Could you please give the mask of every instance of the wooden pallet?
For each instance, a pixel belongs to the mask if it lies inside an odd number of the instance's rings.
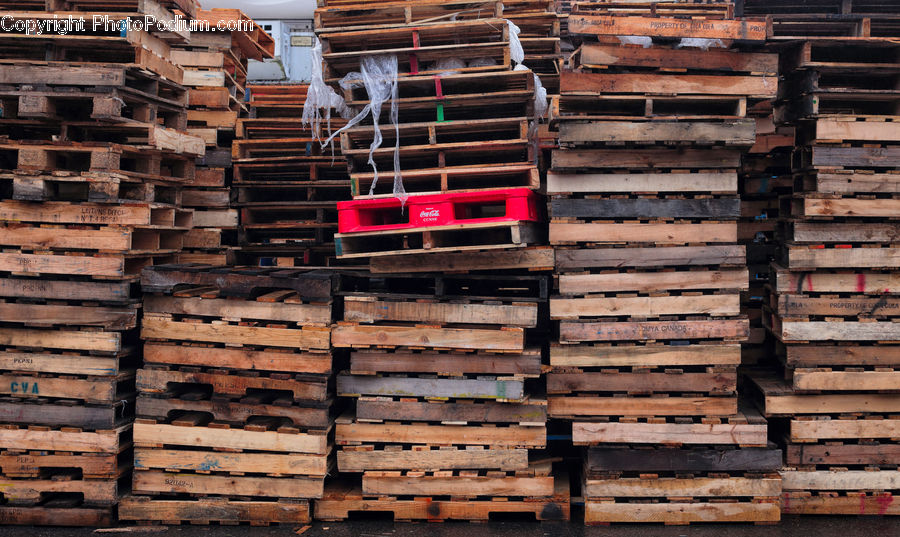
[[[28,506],[37,507],[58,495],[80,495],[84,505],[93,506],[111,506],[117,504],[123,487],[121,480],[114,477],[110,479],[79,479],[74,473],[57,471],[40,478],[21,478],[15,479],[4,476],[0,478],[4,503],[11,506]]]
[[[523,401],[525,397],[525,379],[480,377],[472,378],[447,378],[443,379],[424,376],[398,375],[352,375],[343,373],[337,376],[336,393],[342,397],[374,396],[385,395],[407,397],[446,398],[463,396],[468,399],[479,399],[516,402]]]
[[[265,526],[271,524],[303,524],[311,521],[309,500],[280,499],[276,501],[240,500],[212,497],[183,499],[166,499],[144,496],[129,495],[122,498],[118,508],[118,519],[122,520],[168,524],[206,524],[232,525],[246,523],[255,526]]]
[[[193,320],[173,320],[171,316],[157,315],[148,315],[143,318],[141,336],[148,340],[170,340],[225,344],[229,346],[262,347],[284,347],[303,350],[328,350],[332,329],[325,327],[309,326],[288,328],[282,323],[257,322],[250,325],[229,323],[224,321],[212,322],[193,322]]]
[[[214,368],[203,370],[195,366],[175,368],[163,365],[148,365],[137,371],[136,387],[143,393],[166,394],[170,393],[170,385],[194,385],[211,386],[214,393],[218,396],[238,398],[243,395],[274,398],[278,404],[287,404],[293,401],[326,401],[328,396],[328,376],[305,376],[273,373],[266,377],[255,373],[237,371],[233,372]]]
[[[693,318],[670,320],[595,322],[583,321],[560,321],[560,343],[591,342],[595,341],[612,342],[639,341],[698,340],[710,339],[730,342],[745,340],[749,335],[749,322],[747,318],[739,317],[733,318],[711,319],[703,317],[698,319]]]
[[[255,297],[264,294],[270,289],[295,290],[304,300],[323,299],[330,299],[333,291],[339,290],[340,277],[333,271],[325,271],[313,269],[288,269],[272,267],[219,267],[201,264],[160,265],[149,269],[142,274],[142,285],[145,292],[173,294],[182,288],[209,287],[216,289],[223,296]]]
[[[758,404],[766,416],[774,416],[853,413],[859,412],[890,413],[900,411],[900,404],[895,396],[889,393],[871,393],[879,389],[877,383],[869,385],[863,382],[845,386],[850,393],[834,393],[837,386],[831,384],[827,394],[819,390],[804,393],[787,381],[774,376],[754,375],[751,378],[754,389],[759,393]],[[897,384],[889,384],[888,391],[892,389]],[[877,382],[878,375],[873,375]],[[869,391],[870,393],[859,393]]]
[[[370,374],[374,372],[393,373],[407,373],[414,372],[435,374],[439,376],[457,376],[463,374],[493,375],[532,378],[538,378],[541,373],[541,354],[539,349],[527,349],[519,355],[503,354],[494,354],[476,351],[472,353],[457,352],[413,351],[358,350],[350,352],[350,372],[357,375]]]
[[[132,491],[139,494],[181,494],[206,496],[211,495],[265,497],[271,498],[304,499],[320,498],[323,493],[324,476],[320,477],[293,476],[287,477],[264,477],[237,475],[224,475],[204,473],[193,473],[173,472],[167,467],[165,471],[143,470],[135,472]]]
[[[370,443],[358,446],[345,446],[337,452],[338,468],[339,472],[364,472],[405,469],[428,472],[436,472],[442,470],[476,470],[523,471],[528,469],[528,449],[485,449],[480,446],[469,446],[464,448],[448,447],[414,446],[405,450],[403,445],[385,445],[378,448]]]
[[[894,501],[894,495],[890,492],[859,492],[849,491],[842,495],[825,492],[821,493],[788,491],[782,494],[782,510],[783,514],[814,515],[899,515],[900,511],[897,507],[898,503]]]
[[[751,447],[764,447],[767,443],[767,422],[758,414],[747,409],[741,409],[737,416],[720,418],[641,418],[621,419],[614,421],[574,422],[572,428],[574,445],[593,445],[601,443],[657,444],[674,445],[737,445]]]
[[[42,505],[30,507],[9,506],[5,505],[0,508],[0,521],[5,525],[38,526],[75,526],[101,528],[113,526],[115,507],[105,507],[85,506],[75,500],[49,500]]]
[[[363,494],[378,496],[443,496],[472,498],[504,496],[513,497],[543,497],[552,496],[554,491],[554,479],[549,473],[549,463],[531,475],[532,468],[526,471],[513,473],[494,470],[481,471],[477,470],[444,470],[432,472],[412,471],[366,471],[362,477],[362,488]]]
[[[415,520],[441,521],[446,520],[461,520],[484,521],[489,520],[491,514],[506,514],[510,513],[533,514],[537,520],[568,520],[570,507],[568,477],[563,474],[555,477],[554,494],[547,498],[528,498],[520,499],[498,498],[487,500],[479,500],[451,498],[447,500],[435,500],[431,498],[371,497],[364,495],[358,486],[347,482],[336,482],[329,484],[324,497],[316,502],[315,515],[316,520],[349,520],[352,514],[386,512],[393,514],[394,521]]]
[[[585,525],[608,525],[612,523],[661,523],[667,525],[684,525],[702,522],[732,523],[739,522],[751,522],[759,524],[773,524],[781,521],[781,508],[777,499],[746,502],[690,502],[632,503],[609,501],[597,501],[585,499]]]
[[[857,413],[848,415],[842,415],[837,418],[830,416],[795,415],[789,422],[789,438],[792,443],[815,443],[826,440],[836,441],[865,439],[874,440],[894,439],[899,437],[900,421],[894,414],[866,414]]]
[[[356,417],[361,422],[383,423],[392,421],[401,415],[406,421],[440,423],[447,425],[455,425],[491,423],[501,423],[518,424],[524,426],[543,426],[547,419],[547,402],[528,395],[522,403],[509,402],[481,401],[471,398],[466,394],[466,398],[439,398],[422,400],[405,397],[379,397],[363,396],[356,399]]]
[[[623,472],[656,472],[666,474],[687,474],[709,472],[717,473],[756,472],[768,473],[780,469],[783,464],[781,450],[772,448],[694,447],[640,446],[642,447],[592,446],[586,450],[584,470],[586,476],[605,475]]]
[[[463,446],[488,446],[492,448],[544,448],[546,444],[546,428],[542,425],[522,426],[514,424],[503,427],[479,425],[436,425],[428,423],[402,423],[396,422],[374,423],[361,422],[347,415],[338,418],[335,433],[335,444],[340,445],[359,445],[372,443],[385,444],[401,444]]]

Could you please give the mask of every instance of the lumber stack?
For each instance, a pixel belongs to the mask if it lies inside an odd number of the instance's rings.
[[[764,43],[767,29],[763,22],[731,18],[729,3],[684,4],[684,10],[666,11],[671,3],[578,3],[569,18],[569,32],[584,39],[573,69],[561,73],[561,95],[554,105],[552,121],[558,127],[560,148],[553,152],[548,181],[551,243],[556,251],[557,294],[550,299],[550,317],[558,322],[558,342],[551,347],[547,388],[550,417],[572,420],[572,443],[587,446],[582,487],[587,525],[620,522],[661,522],[677,524],[718,521],[772,523],[780,520],[777,451],[767,447],[767,423],[756,411],[738,406],[737,371],[750,323],[740,311],[740,293],[749,289],[745,250],[738,240],[740,209],[737,172],[743,155],[756,141],[756,122],[746,110],[775,96],[777,57],[748,50],[748,45]],[[720,39],[722,47],[706,49],[679,47],[681,38]],[[620,44],[617,36],[637,36],[646,39],[648,47]],[[700,463],[721,458],[729,461],[720,465]]]
[[[133,495],[123,499],[119,509],[119,519],[171,523],[301,523],[310,520],[309,498],[321,498],[330,463],[333,386],[330,338],[336,273],[313,270],[212,267],[199,265],[168,265],[150,268],[143,274],[144,314],[141,330],[145,365],[137,374],[137,418],[134,428],[134,464]]]
[[[285,266],[316,265],[323,266],[332,264],[334,256],[334,235],[337,231],[337,202],[350,199],[350,184],[346,161],[338,150],[323,150],[310,129],[301,125],[302,110],[306,99],[308,85],[254,85],[249,87],[251,118],[239,119],[237,135],[233,148],[234,177],[233,181],[234,205],[240,214],[239,249],[237,253],[242,264]],[[332,110],[331,128],[335,130],[346,123]],[[329,134],[326,127],[320,134],[321,139],[327,138]]]
[[[197,19],[209,23],[209,31],[194,32],[189,43],[173,50],[173,60],[184,68],[185,76],[184,85],[189,87],[190,108],[188,112],[189,131],[204,140],[208,149],[203,159],[199,159],[194,181],[184,191],[183,206],[195,209],[195,228],[186,237],[186,251],[180,255],[178,261],[184,263],[233,264],[235,260],[232,249],[237,243],[238,212],[231,204],[232,146],[239,118],[248,116],[246,82],[248,61],[271,58],[274,52],[274,41],[255,23],[238,10],[217,8],[198,12]],[[221,25],[235,29],[217,31]]]
[[[786,47],[781,56],[785,79],[776,118],[797,128],[798,148],[795,154],[793,192],[782,197],[778,260],[771,267],[772,277],[764,322],[778,341],[776,352],[781,366],[773,374],[754,377],[760,407],[777,422],[785,448],[784,512],[800,514],[899,514],[895,505],[898,453],[897,437],[898,385],[897,279],[898,260],[896,219],[900,208],[900,131],[896,119],[899,45],[896,40],[854,37],[850,38],[811,38]]]
[[[339,205],[355,209],[360,202],[393,197],[395,143],[399,135],[399,170],[411,203],[416,196],[522,187],[535,190],[541,186],[530,123],[534,121],[535,79],[531,70],[513,70],[510,49],[511,27],[504,18],[508,13],[528,28],[529,35],[556,33],[555,17],[547,12],[549,2],[488,2],[431,0],[424,2],[365,3],[365,8],[344,2],[328,3],[316,11],[316,32],[323,46],[324,76],[355,112],[364,109],[370,102],[368,92],[358,79],[340,88],[337,80],[359,70],[365,62],[397,58],[397,129],[390,123],[391,98],[379,108],[378,128],[384,143],[371,155],[379,176],[378,181],[368,156],[376,131],[371,116],[340,134],[341,150],[349,165],[354,201]],[[520,249],[543,242],[540,214],[525,221],[508,216],[501,199],[488,204],[481,202],[459,207],[455,221],[441,224],[409,225],[411,213],[405,214],[399,202],[375,212],[370,227],[336,234],[338,259],[393,257],[414,254],[444,254],[443,264],[456,253],[467,251],[466,258],[475,264],[499,250],[509,255],[506,265],[523,266]],[[556,51],[557,37],[532,39],[536,51],[548,44]]]
[[[566,476],[552,473],[552,460],[542,451],[546,446],[546,403],[532,385],[541,377],[542,342],[546,340],[546,328],[540,320],[547,298],[546,276],[424,275],[370,276],[364,290],[344,294],[344,320],[333,329],[333,346],[351,349],[349,370],[338,375],[337,395],[355,398],[355,409],[338,418],[336,428],[337,460],[342,479],[328,485],[323,499],[316,502],[317,520],[345,520],[351,512],[388,512],[397,520],[487,520],[491,514],[510,513],[533,514],[537,520],[567,520],[569,516],[569,486]]]
[[[188,39],[185,31],[91,26],[92,15],[109,15],[113,21],[125,16],[170,15],[172,7],[193,14],[193,2],[154,4],[124,1],[111,5],[77,1],[57,5],[5,3],[3,8],[28,8],[32,11],[0,11],[12,28],[24,21],[66,19],[69,9],[89,20],[84,31],[4,31],[0,37],[0,353],[0,478],[3,498],[0,519],[9,524],[109,526],[113,523],[116,505],[132,474],[131,441],[135,394],[135,371],[141,360],[136,344],[140,301],[136,286],[141,267],[171,260],[182,249],[185,232],[191,227],[191,212],[181,209],[182,187],[194,177],[194,159],[204,153],[203,141],[186,133],[187,90],[181,85],[183,71],[167,59],[173,44]],[[115,15],[98,11],[115,8]]]

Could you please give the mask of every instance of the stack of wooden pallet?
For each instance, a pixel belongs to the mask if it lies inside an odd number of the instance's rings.
[[[778,356],[784,368],[783,380],[770,375],[754,378],[765,414],[778,417],[786,440],[787,464],[784,473],[784,512],[807,514],[900,514],[892,495],[900,488],[898,480],[900,391],[897,270],[900,266],[897,243],[900,208],[900,126],[896,121],[899,42],[895,39],[855,38],[841,39],[809,39],[782,51],[785,78],[780,118],[796,126],[799,146],[794,158],[794,194],[782,197],[779,260],[773,264],[766,323],[778,341]]]
[[[337,202],[350,199],[350,185],[346,163],[339,150],[322,152],[319,141],[315,141],[310,129],[301,127],[301,116],[307,93],[307,85],[254,85],[249,88],[251,117],[239,120],[237,136],[233,148],[234,177],[233,181],[234,205],[240,212],[239,255],[241,264],[286,266],[303,265],[327,265],[334,256],[334,235],[337,230]],[[346,123],[334,113],[331,129],[336,129]],[[327,130],[319,135],[328,138]]]
[[[775,258],[777,251],[776,235],[780,205],[779,195],[790,191],[793,185],[793,177],[791,173],[791,158],[794,147],[794,128],[775,124],[773,102],[764,102],[750,111],[756,117],[757,125],[756,142],[742,157],[739,179],[741,198],[741,217],[738,223],[738,241],[745,247],[750,281],[749,290],[741,292],[741,313],[748,316],[750,324],[750,335],[742,346],[742,365],[750,367],[773,362],[772,342],[762,322],[763,306],[767,298],[766,286],[769,281],[769,265]]]
[[[191,225],[191,213],[180,208],[181,186],[192,178],[194,158],[203,154],[203,141],[185,133],[187,92],[181,84],[182,70],[166,59],[171,43],[186,39],[184,32],[92,27],[87,23],[85,31],[70,33],[5,30],[0,37],[0,316],[0,395],[0,465],[3,501],[0,518],[10,524],[110,525],[121,487],[131,475],[131,427],[139,353],[135,346],[140,301],[135,289],[141,267],[170,259],[180,251],[184,233]],[[144,2],[88,3],[75,1],[34,5],[39,11],[0,13],[12,29],[25,21],[66,19],[65,9],[78,9],[90,22],[95,9],[116,9],[112,19],[149,14],[171,16],[168,7]],[[194,4],[183,1],[178,7],[191,14]]]
[[[355,111],[369,104],[369,95],[358,79],[340,89],[338,80],[376,58],[397,58],[397,100],[389,99],[376,111],[383,142],[371,157],[380,174],[377,183],[368,155],[376,133],[371,116],[341,134],[341,151],[349,163],[354,202],[393,198],[394,151],[399,151],[399,170],[411,204],[417,195],[517,187],[537,189],[540,182],[529,125],[534,116],[535,78],[531,70],[512,70],[509,29],[503,3],[463,0],[427,2],[401,2],[353,4],[328,2],[316,11],[316,31],[323,47],[326,82],[331,83]],[[526,221],[507,217],[502,201],[491,205],[460,206],[452,222],[445,210],[430,215],[444,217],[441,224],[410,224],[413,213],[404,211],[399,200],[377,208],[376,220],[367,227],[339,233],[336,237],[337,254],[340,259],[467,251],[466,260],[477,265],[486,255],[494,259],[503,257],[487,250],[504,250],[510,259],[503,265],[523,266],[522,253],[514,250],[543,241],[538,215]],[[546,2],[514,2],[507,8],[525,25],[538,9],[532,32],[546,31]],[[395,104],[398,111],[398,128],[391,124],[390,111]]]
[[[742,155],[755,141],[755,119],[745,117],[749,106],[775,97],[777,60],[774,55],[741,51],[744,45],[766,40],[765,23],[731,19],[729,3],[678,4],[678,12],[663,11],[668,3],[621,4],[616,2],[579,3],[569,19],[569,32],[584,36],[576,69],[561,74],[561,95],[553,111],[561,146],[553,155],[547,190],[551,195],[550,243],[555,246],[559,294],[551,299],[550,316],[559,322],[559,343],[551,347],[547,387],[550,418],[573,419],[572,436],[575,445],[601,446],[588,449],[583,487],[586,523],[739,521],[772,522],[780,519],[777,451],[768,450],[766,421],[752,410],[738,408],[737,369],[749,330],[748,319],[740,313],[740,292],[749,289],[744,247],[738,244],[737,221],[740,215],[737,174]],[[718,39],[729,47],[704,50],[678,47],[681,38]],[[621,45],[617,36],[644,38],[648,47]],[[707,466],[690,461],[728,458],[728,463]]]
[[[371,275],[364,291],[344,295],[344,321],[333,330],[333,346],[352,348],[349,371],[338,375],[337,395],[356,398],[356,409],[339,418],[335,429],[339,472],[362,475],[361,488],[357,476],[329,484],[324,499],[316,502],[316,519],[343,520],[352,512],[389,512],[398,520],[487,520],[492,513],[528,513],[540,520],[569,519],[568,478],[552,474],[552,460],[538,450],[546,448],[546,402],[539,398],[530,383],[541,376],[541,345],[546,339],[546,328],[540,320],[547,298],[547,279],[543,276],[427,276],[394,275],[382,279]]]
[[[321,497],[331,449],[332,357],[330,351],[332,297],[338,275],[316,271],[172,265],[145,270],[142,283],[145,294],[142,328],[145,366],[137,373],[137,420],[134,426],[135,466],[132,495],[121,501],[119,519],[177,523],[295,523],[309,521],[309,499]]]
[[[525,55],[524,64],[540,77],[541,84],[547,89],[548,94],[555,95],[559,93],[559,76],[562,53],[560,49],[560,40],[561,22],[564,18],[555,11],[555,0],[523,0],[511,2],[503,2],[503,18],[512,22],[521,30],[519,35]]]
[[[188,121],[190,132],[203,138],[207,147],[206,155],[199,161],[194,181],[184,190],[183,205],[195,209],[195,228],[186,236],[185,252],[179,256],[179,261],[212,264],[234,263],[231,247],[236,246],[238,218],[237,211],[231,208],[230,190],[232,147],[238,118],[247,116],[246,94],[247,61],[271,58],[274,52],[274,41],[255,23],[238,10],[228,9],[213,9],[198,12],[197,19],[208,22],[210,30],[193,32],[189,43],[173,50],[173,60],[185,69],[184,85],[190,87]],[[236,30],[216,31],[220,27],[230,27]]]
[[[778,0],[737,0],[737,11],[747,16],[769,16],[773,22],[773,34],[775,38],[788,40],[795,39],[844,36],[849,37],[900,37],[900,7],[896,2],[880,0],[803,0],[802,2]]]

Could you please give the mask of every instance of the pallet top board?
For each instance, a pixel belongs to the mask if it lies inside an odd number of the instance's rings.
[[[312,268],[254,267],[217,267],[199,264],[186,264],[182,265],[161,265],[147,268],[142,275],[142,285],[144,292],[176,293],[181,286],[185,288],[201,286],[213,288],[222,296],[236,296],[243,297],[256,296],[277,290],[294,290],[304,299],[329,299],[340,287],[340,277],[335,271]]]
[[[418,24],[446,20],[461,20],[487,18],[501,18],[504,11],[504,3],[492,0],[424,0],[413,2],[394,1],[390,2],[370,2],[339,5],[330,5],[316,9],[314,16],[315,27],[318,34],[330,31],[346,31],[352,28],[382,25],[399,25]]]
[[[721,20],[687,19],[655,17],[591,15],[573,12],[568,19],[569,34],[593,36],[638,36],[717,39],[764,42],[771,31],[764,20]]]
[[[574,2],[572,13],[579,14],[585,13],[601,15],[694,18],[708,20],[732,19],[734,15],[734,3],[730,1],[717,0],[691,3],[682,1],[624,1],[595,0]]]
[[[326,61],[334,54],[343,54],[382,51],[386,52],[392,49],[405,49],[411,47],[415,49],[454,44],[472,44],[490,42],[508,42],[508,25],[501,19],[481,19],[477,20],[462,20],[450,22],[437,22],[398,27],[390,26],[372,26],[355,30],[342,29],[338,31],[319,34],[323,45],[323,55]]]
[[[220,24],[229,24],[240,23],[244,26],[249,25],[253,28],[249,30],[232,31],[232,37],[238,44],[246,58],[260,60],[273,57],[275,53],[275,41],[259,25],[238,9],[213,8],[209,10],[199,10],[195,19],[207,21],[212,28],[216,28]]]
[[[633,94],[666,96],[677,95],[702,95],[714,97],[729,96],[737,96],[770,99],[775,97],[778,81],[777,76],[720,75],[668,73],[593,73],[563,70],[560,75],[560,90],[563,97],[567,94],[581,95],[602,94]]]
[[[680,49],[656,47],[646,48],[638,48],[601,43],[584,43],[580,49],[580,67],[635,67],[665,69],[677,68],[704,71],[724,71],[730,74],[742,73],[773,74],[778,72],[778,54],[740,52],[724,49],[711,49],[698,54],[696,50],[685,48]]]

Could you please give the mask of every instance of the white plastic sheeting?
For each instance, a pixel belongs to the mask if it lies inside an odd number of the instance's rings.
[[[725,48],[725,44],[722,40],[717,38],[713,39],[703,38],[682,38],[676,48],[699,48],[705,51],[711,48]]]
[[[639,45],[644,48],[648,48],[652,46],[653,42],[652,37],[648,36],[617,36],[621,44],[626,45]]]
[[[341,88],[348,89],[364,87],[368,95],[369,102],[357,115],[349,120],[346,126],[333,134],[325,143],[329,143],[341,132],[358,124],[370,114],[372,115],[374,134],[369,153],[368,164],[372,167],[374,175],[369,194],[373,195],[378,179],[378,170],[373,157],[374,151],[380,147],[383,141],[383,136],[379,127],[379,122],[383,104],[390,99],[390,109],[389,118],[395,129],[395,145],[393,158],[394,172],[393,195],[401,200],[401,205],[405,205],[408,196],[403,185],[400,170],[399,150],[400,140],[398,117],[398,58],[393,55],[380,55],[372,57],[366,57],[361,60],[360,71],[347,74],[340,82]]]
[[[322,142],[323,149],[327,144],[320,139],[322,121],[326,121],[326,128],[331,141],[331,114],[333,109],[343,117],[349,117],[351,112],[347,106],[343,98],[324,82],[322,67],[323,63],[322,46],[317,38],[312,51],[312,75],[303,109],[301,125],[312,127],[313,138]]]
[[[372,154],[383,143],[383,136],[379,127],[379,121],[384,103],[390,99],[390,120],[395,129],[396,140],[393,159],[394,169],[393,195],[401,200],[401,205],[405,205],[408,197],[402,181],[399,156],[400,137],[398,119],[398,58],[392,55],[383,55],[362,58],[359,72],[348,73],[339,83],[346,90],[362,87],[367,91],[369,102],[356,116],[350,118],[351,113],[343,98],[324,82],[322,48],[317,38],[312,51],[313,57],[312,78],[303,110],[302,125],[313,127],[313,136],[326,148],[341,132],[358,124],[371,114],[373,119],[374,136],[370,147],[368,163],[372,167],[374,175],[369,194],[373,195],[378,179],[378,170]],[[534,118],[529,129],[529,137],[537,141],[536,134],[540,118],[545,115],[549,107],[546,88],[542,85],[538,75],[534,74]],[[520,30],[513,22],[506,20],[509,29],[510,57],[514,63],[514,70],[520,71],[529,69],[524,65],[524,51],[519,36]],[[450,71],[441,75],[466,67],[465,62],[457,58],[447,58],[436,61],[431,70]],[[330,128],[331,108],[349,120],[346,126],[333,133]],[[493,59],[476,58],[469,62],[468,67],[481,67],[497,64]],[[319,136],[322,120],[327,122],[328,138],[323,141]]]

